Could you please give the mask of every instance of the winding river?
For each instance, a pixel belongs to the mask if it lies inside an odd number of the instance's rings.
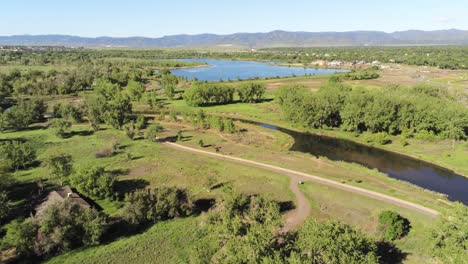
[[[341,161],[357,163],[372,169],[377,169],[390,177],[406,181],[426,189],[447,195],[450,200],[454,201],[458,201],[468,205],[468,178],[459,175],[450,170],[418,159],[377,148],[372,147],[348,140],[308,133],[303,133],[268,124],[244,120],[240,121],[258,125],[266,128],[280,131],[293,137],[295,143],[289,150],[309,153],[315,156],[322,156],[335,161]]]
[[[243,120],[238,120],[283,132],[293,137],[295,142],[290,150],[308,153],[313,155],[326,157],[331,160],[357,163],[369,168],[378,170],[393,178],[406,181],[426,189],[447,195],[450,200],[459,201],[468,205],[468,179],[442,167],[414,158],[347,140],[307,133],[303,133],[267,124]],[[276,65],[269,63],[250,61],[239,61],[212,59],[181,59],[185,61],[208,63],[207,67],[176,69],[171,71],[175,75],[191,79],[206,81],[230,80],[275,77],[280,77],[329,74],[337,72],[345,72],[345,70],[304,68],[298,67],[288,67]]]

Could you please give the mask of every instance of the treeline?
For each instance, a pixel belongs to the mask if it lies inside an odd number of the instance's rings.
[[[240,101],[245,102],[258,102],[262,100],[266,89],[264,85],[262,84],[252,82],[240,84],[237,88],[232,87],[232,86],[215,83],[199,82],[194,82],[194,84],[189,88],[185,90],[183,97],[188,105],[193,106],[202,106],[233,103],[234,101],[234,96],[236,91]]]
[[[410,65],[438,67],[442,69],[468,69],[468,47],[464,46],[414,46],[412,47],[342,47],[320,48],[276,48],[262,49],[257,52],[249,55],[259,59],[266,60],[277,60],[295,63],[309,63],[315,60],[341,60],[349,62],[356,61],[368,61],[366,62],[379,61],[385,63],[397,63]]]
[[[206,115],[203,110],[200,110],[196,112],[183,112],[182,115],[183,120],[191,123],[195,127],[206,129],[215,129],[221,132],[232,133],[236,133],[237,129],[234,123],[233,119],[214,115]]]
[[[382,132],[394,135],[401,134],[406,137],[416,136],[422,139],[441,138],[460,140],[468,137],[468,109],[450,97],[445,89],[427,86],[417,86],[408,88],[398,87],[390,87],[379,90],[363,88],[353,88],[338,82],[330,82],[320,88],[318,92],[312,93],[303,87],[299,86],[286,86],[279,89],[276,96],[277,101],[281,107],[284,117],[293,123],[315,128],[340,128],[346,131],[362,133],[367,131],[374,133]]]
[[[70,66],[95,63],[104,64],[104,63],[121,64],[137,66],[145,66],[159,68],[173,68],[199,65],[202,63],[171,60],[166,60],[172,58],[185,58],[182,56],[174,56],[177,52],[162,50],[94,50],[90,49],[52,48],[36,48],[28,49],[23,47],[16,50],[0,50],[0,65],[23,66]]]
[[[129,66],[116,65],[110,64],[85,64],[72,69],[66,69],[58,71],[53,69],[48,71],[40,70],[30,70],[22,71],[14,69],[5,74],[0,73],[0,95],[4,98],[9,96],[51,95],[71,94],[80,91],[91,89],[96,80],[101,78],[105,78],[113,82],[123,86],[127,85],[129,81],[136,81],[141,82],[143,79],[153,75],[153,71]]]
[[[178,67],[199,65],[199,63],[166,60],[166,59],[189,58],[247,59],[265,61],[272,61],[307,64],[317,60],[365,61],[369,62],[378,61],[385,63],[396,63],[412,65],[438,67],[442,69],[468,69],[468,47],[464,46],[408,46],[406,47],[350,47],[278,48],[269,48],[261,49],[255,52],[231,52],[209,51],[175,50],[162,50],[158,49],[146,50],[101,50],[79,49],[51,50],[36,50],[0,51],[0,65],[67,65],[86,64],[99,60],[108,62],[117,61],[150,65],[154,67]]]
[[[365,80],[376,79],[380,77],[379,73],[375,72],[377,71],[368,70],[364,70],[358,71],[353,70],[349,72],[345,74],[344,73],[344,78],[348,80]]]

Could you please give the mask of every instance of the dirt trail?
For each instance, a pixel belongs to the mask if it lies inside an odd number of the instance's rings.
[[[287,214],[285,220],[285,224],[282,231],[287,231],[293,229],[303,223],[310,214],[311,210],[310,204],[304,194],[300,191],[298,186],[300,181],[311,181],[358,194],[389,203],[415,211],[422,213],[431,217],[435,217],[440,213],[432,209],[410,202],[397,198],[369,190],[345,184],[324,178],[305,173],[284,168],[263,163],[235,157],[201,150],[169,142],[163,144],[176,148],[226,160],[228,160],[265,169],[275,172],[285,174],[291,178],[290,188],[296,197],[296,208]]]

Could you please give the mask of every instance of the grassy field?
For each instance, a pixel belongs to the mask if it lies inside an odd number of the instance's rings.
[[[40,162],[50,155],[63,152],[72,155],[75,169],[80,167],[101,166],[118,177],[121,186],[131,186],[136,183],[148,187],[164,185],[174,186],[189,189],[194,199],[219,197],[221,189],[211,189],[212,185],[229,184],[246,193],[270,193],[273,198],[279,201],[286,201],[293,200],[293,195],[288,191],[289,177],[241,165],[208,158],[178,151],[160,144],[141,139],[131,141],[123,132],[108,128],[89,135],[88,125],[74,125],[73,130],[73,135],[65,139],[58,138],[50,130],[38,128],[34,130],[10,133],[1,133],[0,139],[23,138],[33,143],[37,149],[38,158]],[[43,165],[26,170],[18,171],[12,175],[17,181],[25,183],[48,178],[48,171]],[[97,159],[95,155],[97,151],[111,147],[112,142],[119,142],[120,148],[117,154],[111,157]],[[97,201],[107,212],[112,214],[118,212],[118,203],[105,201]],[[55,182],[52,180],[48,182],[53,186]]]
[[[187,146],[215,152],[215,145],[221,153],[291,169],[311,174],[383,193],[439,210],[444,210],[448,203],[445,197],[433,192],[429,192],[409,183],[391,178],[384,174],[374,170],[368,169],[360,165],[333,161],[324,158],[320,158],[304,153],[287,151],[292,142],[292,138],[280,132],[240,122],[236,122],[238,129],[244,131],[239,134],[221,134],[215,131],[201,131],[193,128],[187,124],[175,124],[165,123],[168,135],[175,135],[178,130],[184,130],[184,135],[192,139],[179,143]],[[200,147],[197,143],[200,139],[209,147]]]
[[[97,247],[73,251],[69,253],[54,258],[45,263],[58,263],[75,263],[80,264],[84,263],[95,264],[126,263],[188,263],[189,256],[191,247],[197,239],[197,230],[198,218],[190,217],[191,218],[181,219],[155,224],[144,232],[130,237],[122,238],[112,243]]]

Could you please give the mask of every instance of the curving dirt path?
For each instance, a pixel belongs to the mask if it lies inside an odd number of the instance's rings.
[[[290,177],[291,180],[290,187],[296,198],[296,208],[287,213],[285,217],[285,223],[282,231],[286,231],[291,230],[302,224],[311,213],[311,208],[307,199],[301,191],[300,191],[298,186],[301,181],[311,181],[365,196],[392,204],[422,213],[431,217],[436,217],[439,213],[439,212],[429,208],[410,202],[397,198],[369,190],[345,184],[324,178],[301,172],[263,163],[240,158],[201,150],[185,146],[170,142],[164,142],[165,145],[184,150],[226,160],[228,160],[284,174]]]

